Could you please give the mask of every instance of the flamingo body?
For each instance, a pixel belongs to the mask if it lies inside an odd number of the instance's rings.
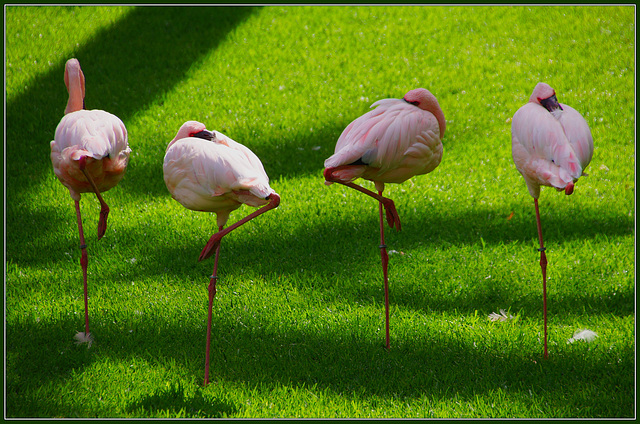
[[[334,172],[332,176],[343,182],[350,182],[360,177],[379,183],[401,183],[414,176],[429,173],[437,167],[442,159],[443,147],[441,142],[445,129],[444,116],[435,99],[426,89],[417,89],[407,93],[404,99],[384,99],[371,104],[373,109],[348,125],[337,141],[334,154],[324,162],[325,168],[345,167]],[[429,101],[428,110],[410,103],[406,98],[421,95]]]
[[[62,184],[68,188],[73,199],[78,201],[81,193],[92,192],[93,188],[81,170],[79,161],[82,157],[86,157],[86,170],[90,175],[100,192],[104,192],[116,186],[123,177],[127,166],[131,150],[128,145],[126,127],[118,117],[102,110],[80,110],[65,115],[56,129],[55,138],[51,143],[51,158],[55,174]]]
[[[593,140],[587,123],[580,113],[568,105],[557,103],[559,107],[550,112],[539,101],[556,95],[553,89],[545,83],[538,83],[528,103],[521,107],[514,115],[512,122],[512,155],[517,169],[523,175],[531,196],[537,199],[540,193],[540,186],[554,187],[559,190],[566,189],[572,190],[574,182],[578,180],[590,162],[593,154]]]
[[[259,158],[248,148],[217,131],[212,131],[213,141],[192,136],[206,129],[204,125],[193,121],[186,124],[187,133],[179,133],[167,148],[163,166],[165,183],[173,198],[190,210],[216,213],[218,226],[224,226],[231,212],[244,204],[255,207],[263,206],[269,203],[269,195],[276,192],[269,186],[269,179]]]

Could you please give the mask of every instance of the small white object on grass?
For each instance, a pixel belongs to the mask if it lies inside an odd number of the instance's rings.
[[[590,342],[594,340],[598,335],[598,334],[591,330],[587,329],[583,329],[581,330],[576,330],[574,333],[573,337],[567,340],[567,344],[573,343],[574,342],[578,340],[582,340],[586,342]]]
[[[500,309],[500,314],[493,312],[488,316],[491,321],[499,321],[503,322],[514,318],[514,316],[510,314],[507,316],[506,312],[504,309]]]
[[[78,332],[74,337],[76,340],[76,344],[81,344],[86,343],[88,344],[87,348],[90,348],[93,341],[93,336],[89,333],[82,332]]]

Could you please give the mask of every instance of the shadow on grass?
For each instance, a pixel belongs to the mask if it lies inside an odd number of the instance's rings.
[[[327,222],[292,231],[286,227],[286,217],[255,234],[251,223],[226,237],[222,243],[220,269],[222,279],[241,276],[246,272],[256,275],[265,275],[275,286],[280,275],[287,277],[301,288],[322,292],[327,299],[348,299],[354,302],[368,302],[382,299],[377,218],[372,201],[372,213],[365,217],[339,216]],[[161,233],[151,232],[145,227],[125,227],[99,241],[92,235],[89,244],[90,272],[90,286],[96,288],[167,276],[173,281],[207,279],[213,265],[211,260],[198,263],[196,259],[211,233],[203,232],[198,238],[177,236],[170,243],[152,238]],[[434,267],[448,250],[460,246],[474,247],[490,256],[492,247],[513,243],[531,243],[532,253],[535,249],[535,225],[524,219],[485,219],[490,215],[499,215],[492,207],[480,207],[461,218],[453,214],[444,216],[422,213],[406,213],[402,231],[387,230],[388,249],[409,252],[416,248],[433,252]],[[478,285],[456,293],[427,295],[430,287],[439,284],[421,268],[412,273],[417,280],[393,284],[400,278],[394,269],[398,256],[390,258],[390,276],[392,284],[391,304],[424,311],[492,312],[496,305],[506,305],[538,312],[540,300],[537,296],[525,296],[512,290],[508,282]],[[76,235],[71,229],[67,241],[61,243],[61,238],[31,233],[29,224],[15,228],[13,236],[21,240],[32,240],[32,249],[7,249],[8,258],[17,265],[41,268],[63,260],[74,269],[80,285],[81,277]],[[608,237],[624,236],[629,234],[617,221],[626,219],[603,214],[593,214],[589,221],[577,220],[572,216],[560,215],[547,225],[549,234],[557,234],[555,239],[547,238],[547,246],[552,250],[568,240],[592,240],[601,236],[604,228]],[[617,296],[609,298],[579,290],[554,302],[555,313],[568,313],[572,310],[585,310],[595,313],[612,313],[625,315],[633,312],[633,292],[617,288]],[[120,245],[129,247],[130,251],[122,254],[128,259],[135,258],[137,262],[112,263],[98,275],[93,265],[112,255],[111,251]],[[348,288],[336,284],[338,277],[354,281],[362,278],[370,283]],[[538,285],[539,267],[533,259],[528,268],[531,272],[531,281]],[[479,278],[494,273],[488,261],[486,267],[478,269]],[[33,255],[34,247],[37,252],[48,252],[48,255]],[[478,227],[477,223],[485,221],[486,227]],[[562,258],[548,256],[555,262]],[[480,237],[487,245],[483,249]]]
[[[376,398],[421,402],[427,408],[440,402],[477,402],[479,398],[489,403],[496,401],[497,414],[508,414],[510,401],[538,416],[553,416],[561,411],[584,417],[628,417],[634,414],[633,347],[611,355],[604,348],[591,352],[578,346],[557,351],[546,361],[512,349],[503,350],[494,344],[476,346],[469,341],[457,338],[454,331],[445,334],[431,331],[417,337],[397,342],[389,352],[378,342],[328,331],[280,329],[271,332],[269,323],[259,327],[240,325],[234,317],[220,315],[214,320],[211,373],[213,385],[232,381],[246,384],[257,398],[283,386],[311,390],[358,401],[374,402]],[[68,332],[71,322],[63,320],[59,323],[65,331],[26,321],[8,329],[11,342],[8,349],[7,416],[94,416],[100,412],[69,405],[54,399],[34,399],[36,386],[51,387],[68,380],[71,369],[80,372],[94,360],[126,363],[133,358],[154,358],[152,366],[179,361],[189,374],[201,377],[203,373],[204,330],[157,316],[155,321],[139,326],[135,332],[129,333],[110,323],[94,329],[100,340],[88,353],[84,347],[69,347]],[[165,413],[188,417],[223,416],[241,410],[243,406],[212,398],[204,388],[189,396],[179,384],[144,396],[125,407],[129,413],[142,415]],[[16,342],[16,332],[30,335],[29,344],[23,339]],[[69,356],[83,357],[78,361],[70,361]],[[157,343],[158,334],[168,342]],[[26,404],[34,409],[24,410]]]
[[[82,65],[87,81],[87,94],[86,103],[88,109],[104,109],[118,116],[125,122],[156,99],[160,98],[182,80],[192,66],[211,50],[216,48],[232,30],[256,11],[256,7],[145,7],[137,7],[113,25],[99,32],[86,44],[77,48],[74,54]],[[40,184],[47,174],[52,174],[49,143],[62,116],[68,96],[63,82],[64,62],[34,80],[25,91],[7,104],[6,117],[7,186],[14,202],[26,202],[32,187]],[[60,113],[49,114],[52,109]],[[29,143],[24,142],[28,133]]]
[[[204,397],[201,389],[198,389],[192,396],[186,395],[184,388],[180,382],[171,385],[166,389],[157,389],[152,395],[146,396],[136,402],[129,405],[125,410],[134,416],[157,416],[157,414],[163,415],[169,418],[183,417],[196,418],[222,418],[232,416],[238,409],[233,405],[217,400],[213,401]]]
[[[293,231],[287,228],[288,217],[283,217],[276,223],[262,227],[257,231],[248,224],[225,238],[222,243],[219,271],[222,281],[229,277],[245,278],[247,274],[265,277],[276,288],[280,277],[287,277],[299,289],[321,292],[324,298],[364,303],[383,299],[379,252],[378,225],[374,201],[372,211],[369,216],[338,216],[319,224],[299,227]],[[410,252],[416,248],[433,252],[434,267],[439,267],[448,250],[462,246],[474,248],[489,257],[493,257],[492,248],[517,243],[514,252],[520,257],[524,245],[531,244],[531,252],[535,252],[535,224],[525,219],[485,219],[489,215],[500,216],[491,206],[477,208],[461,217],[453,214],[406,213],[402,232],[386,229],[388,249]],[[394,268],[399,256],[391,256],[389,269],[392,284],[391,303],[418,310],[427,311],[493,312],[494,305],[506,305],[538,311],[542,300],[536,296],[524,296],[514,291],[508,281],[498,284],[484,283],[456,293],[428,295],[429,287],[439,284],[417,265],[411,275],[418,280],[398,283],[399,276]],[[133,269],[129,263],[111,269],[104,279],[109,284],[169,275],[173,281],[202,279],[205,284],[213,266],[212,260],[197,263],[197,256],[212,233],[204,232],[196,238],[176,236],[171,246],[162,241],[150,240],[144,229],[129,228],[126,235],[134,240],[148,239],[143,252],[132,252],[133,257],[147,256],[143,266]],[[549,258],[557,263],[563,259],[552,255],[553,250],[564,243],[574,240],[596,240],[602,236],[611,237],[628,236],[633,224],[629,218],[594,213],[589,220],[575,220],[574,216],[560,215],[547,225],[549,234],[558,234],[555,240],[548,239]],[[586,310],[592,313],[611,313],[625,315],[633,312],[633,291],[618,288],[616,296],[611,298],[578,290],[559,301],[553,300],[556,313],[568,313],[572,310]],[[535,257],[527,267],[531,272],[531,281],[538,287],[540,268]],[[493,272],[491,261],[478,265],[478,281]],[[346,287],[339,283],[340,278],[355,281],[360,279],[369,282],[358,287]],[[321,206],[310,204],[308,214],[321,213]],[[456,267],[445,262],[440,267]],[[627,221],[628,230],[619,223]],[[479,227],[478,222],[485,222],[487,226]],[[480,237],[487,245],[482,248]]]

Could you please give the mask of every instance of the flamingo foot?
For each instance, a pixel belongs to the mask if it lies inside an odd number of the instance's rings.
[[[566,185],[565,189],[565,193],[566,195],[570,195],[573,193],[574,189],[574,183],[572,182],[570,182]]]
[[[98,226],[98,240],[102,238],[106,232],[108,215],[110,211],[109,207],[105,204],[101,208]]]
[[[201,252],[198,261],[204,260],[210,257],[216,250],[219,246],[222,239],[225,234],[221,234],[221,231],[213,235],[207,243]]]
[[[397,231],[401,231],[401,222],[394,203],[393,200],[383,197],[381,201],[384,207],[387,222],[390,228],[394,228],[395,227]]]

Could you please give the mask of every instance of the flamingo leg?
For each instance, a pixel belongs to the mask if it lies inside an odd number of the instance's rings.
[[[87,271],[88,264],[87,245],[86,245],[83,231],[80,207],[78,200],[74,200],[77,218],[80,242],[80,248],[82,252],[80,261],[83,273],[84,293],[85,317],[85,333],[80,332],[76,334],[76,339],[80,342],[91,342],[91,337],[89,329],[88,300]]]
[[[540,248],[538,249],[540,252],[540,264],[542,273],[543,281],[543,309],[544,331],[544,358],[547,359],[548,357],[547,338],[547,304],[546,281],[546,276],[547,260],[545,252],[545,248],[543,242],[539,209],[538,204],[538,200],[534,199],[535,208],[538,233]]]
[[[211,256],[224,236],[254,218],[278,206],[280,202],[280,198],[277,194],[273,193],[268,198],[270,199],[270,203],[223,230],[217,232],[211,237],[203,249],[199,257],[199,262]]]
[[[86,156],[82,156],[79,161],[79,167],[92,187],[94,191],[101,206],[100,216],[98,226],[98,240],[102,238],[106,232],[107,224],[107,218],[110,210],[108,206],[102,197],[98,188],[90,175],[86,170]]]
[[[333,177],[332,172],[341,167],[337,167],[333,168],[327,168],[324,172],[325,180],[329,182],[339,183],[354,189],[376,199],[384,206],[388,225],[393,229],[394,225],[399,232],[401,229],[401,223],[393,200],[386,198],[379,194],[351,182],[343,182],[338,180]]]
[[[204,385],[209,385],[210,350],[211,332],[212,310],[213,299],[214,299],[216,293],[217,271],[220,249],[220,243],[218,243],[215,253],[214,267],[208,288],[209,303],[208,306],[208,318],[206,342],[205,365],[205,370]],[[222,231],[223,227],[219,226],[219,231]]]
[[[380,245],[381,261],[383,269],[384,283],[385,305],[386,334],[386,349],[390,350],[390,338],[389,307],[389,300],[388,277],[388,255],[385,242],[384,235],[383,206],[383,202],[379,203],[380,240],[381,240]],[[379,191],[379,195],[382,196],[382,191]]]

